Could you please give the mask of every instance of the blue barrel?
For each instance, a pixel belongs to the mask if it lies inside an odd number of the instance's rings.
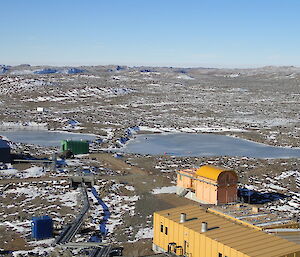
[[[41,216],[39,217],[32,217],[31,227],[32,229],[32,238],[39,240],[53,237],[53,220],[48,216]]]

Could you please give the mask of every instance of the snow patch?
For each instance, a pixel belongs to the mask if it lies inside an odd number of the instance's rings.
[[[171,194],[176,193],[177,186],[171,186],[167,187],[157,188],[153,189],[151,193],[154,194]]]
[[[143,228],[139,229],[139,230],[135,236],[136,241],[137,240],[149,238],[153,238],[153,228]]]

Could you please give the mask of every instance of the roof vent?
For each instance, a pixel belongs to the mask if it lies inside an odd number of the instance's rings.
[[[180,216],[180,223],[182,223],[186,222],[186,213],[181,213]]]
[[[202,222],[201,227],[201,231],[202,233],[207,232],[208,228],[208,226],[207,222]]]

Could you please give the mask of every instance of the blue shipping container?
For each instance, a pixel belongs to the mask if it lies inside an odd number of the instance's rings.
[[[44,239],[53,237],[53,223],[52,219],[48,216],[42,216],[40,217],[32,217],[32,221],[31,225],[32,229],[32,238],[40,240],[40,239]]]

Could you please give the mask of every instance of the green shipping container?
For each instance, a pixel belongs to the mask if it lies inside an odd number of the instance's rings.
[[[73,154],[84,154],[89,153],[89,145],[88,141],[78,141],[68,140],[64,140],[62,141],[61,142],[61,148],[62,152],[68,150],[72,151]]]

